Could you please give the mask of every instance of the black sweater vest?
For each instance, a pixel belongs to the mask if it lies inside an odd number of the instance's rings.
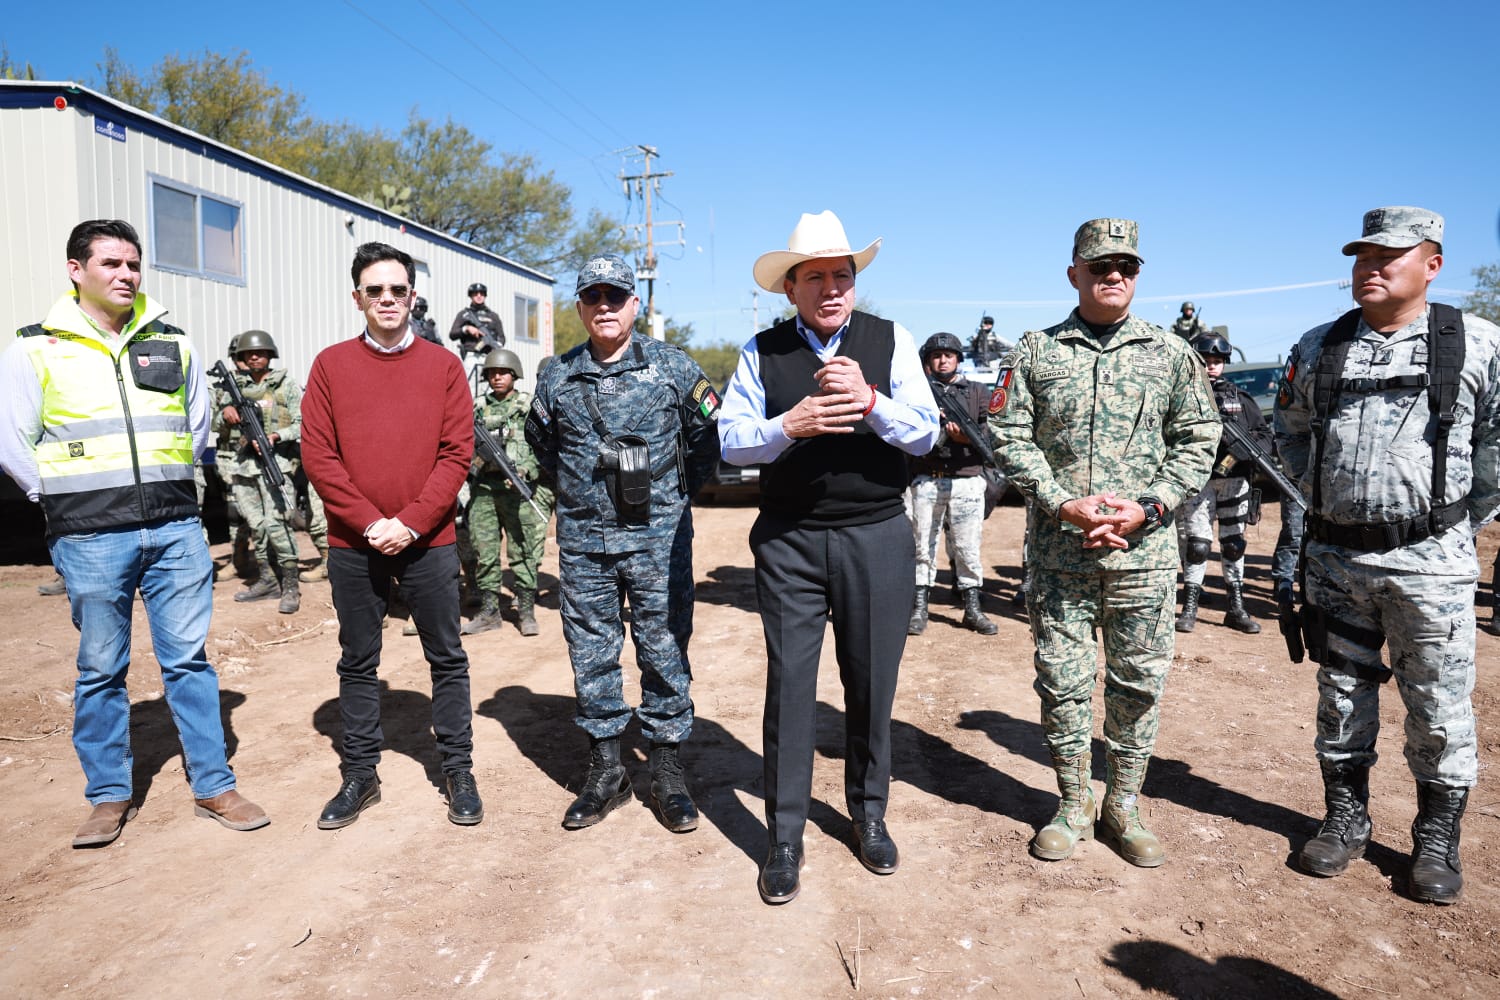
[[[881,440],[865,422],[859,422],[851,434],[830,434],[797,440],[761,473],[761,508],[767,512],[809,527],[834,527],[878,523],[901,511],[908,478],[906,454]],[[804,397],[819,392],[814,375],[824,365],[798,332],[795,319],[789,319],[756,336],[767,417],[779,416],[794,407]],[[853,312],[840,352],[858,362],[866,380],[887,396],[891,390],[891,364],[895,336],[893,323],[861,312]]]

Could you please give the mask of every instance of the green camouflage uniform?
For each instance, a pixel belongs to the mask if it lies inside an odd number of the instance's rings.
[[[1154,750],[1160,697],[1174,650],[1174,586],[1178,563],[1175,531],[1162,529],[1129,537],[1129,549],[1083,549],[1081,530],[1058,519],[1057,511],[1067,500],[1112,491],[1127,499],[1154,496],[1170,512],[1205,485],[1222,430],[1201,360],[1184,340],[1131,315],[1103,347],[1075,310],[1062,325],[1026,334],[1003,364],[990,405],[990,423],[1003,472],[1029,500],[1031,586],[1028,603],[1035,644],[1036,682],[1048,746],[1056,758],[1077,758],[1089,751],[1092,731],[1091,697],[1097,670],[1096,628],[1102,628],[1106,671],[1104,736],[1111,753],[1147,759]]]
[[[229,470],[235,504],[251,531],[258,554],[273,553],[283,572],[297,570],[297,555],[290,517],[294,497],[290,483],[299,463],[297,456],[301,421],[301,390],[285,369],[271,370],[258,384],[246,374],[236,372],[234,376],[246,401],[259,407],[259,418],[267,436],[278,435],[274,448],[278,465],[286,478],[283,494],[287,501],[286,514],[278,510],[268,482],[251,446],[242,434],[224,421],[223,409],[228,403],[227,393],[217,390],[212,429],[224,442],[226,429],[232,430],[235,444],[218,455],[219,470]]]
[[[476,564],[475,579],[479,592],[498,594],[501,589],[500,547],[503,535],[506,539],[506,552],[516,591],[536,592],[537,575],[544,548],[547,525],[555,501],[551,490],[537,482],[540,469],[536,458],[525,439],[524,425],[531,402],[530,394],[515,390],[502,400],[490,391],[477,400],[474,409],[488,431],[497,436],[500,444],[522,478],[533,489],[535,502],[547,516],[542,518],[524,500],[497,466],[483,461],[476,451],[468,517],[468,530]]]

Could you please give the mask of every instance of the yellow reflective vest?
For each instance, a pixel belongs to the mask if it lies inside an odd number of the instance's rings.
[[[193,472],[194,448],[187,406],[187,379],[191,347],[183,332],[156,319],[163,311],[141,295],[129,327],[120,340],[110,344],[81,313],[73,296],[64,296],[41,324],[18,331],[18,345],[35,370],[42,393],[41,436],[34,450],[49,534],[77,533],[159,520],[199,516]]]

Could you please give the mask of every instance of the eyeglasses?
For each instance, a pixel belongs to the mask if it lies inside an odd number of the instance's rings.
[[[388,290],[391,296],[396,299],[404,299],[411,291],[411,286],[404,284],[392,284],[390,285],[365,285],[361,290],[368,299],[375,300],[381,299]]]
[[[1134,277],[1139,273],[1141,266],[1140,260],[1128,258],[1107,258],[1090,261],[1087,266],[1090,273],[1096,276],[1105,276],[1116,270],[1124,277]]]
[[[633,293],[614,286],[593,285],[578,292],[578,298],[585,306],[592,307],[598,305],[602,298],[607,301],[611,308],[620,308],[630,299]]]

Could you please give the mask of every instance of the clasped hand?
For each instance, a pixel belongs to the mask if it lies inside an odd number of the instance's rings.
[[[873,390],[866,382],[858,362],[845,356],[835,356],[814,374],[820,388],[817,393],[805,397],[782,416],[783,431],[791,438],[806,438],[828,433],[849,434],[863,418],[871,405]]]
[[[1083,549],[1103,548],[1128,549],[1130,544],[1125,537],[1142,526],[1145,520],[1145,510],[1136,502],[1109,491],[1105,493],[1069,500],[1060,507],[1058,513],[1060,519],[1078,527],[1084,532]]]

